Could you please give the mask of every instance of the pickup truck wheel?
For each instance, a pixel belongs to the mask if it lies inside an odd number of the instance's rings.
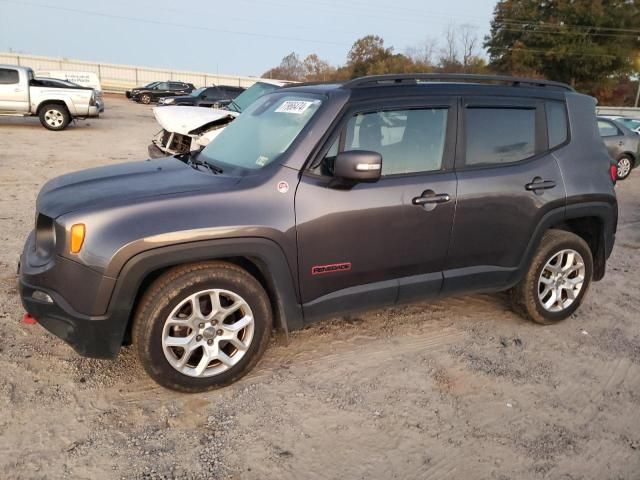
[[[514,310],[524,317],[539,323],[548,325],[556,323],[569,317],[580,305],[590,285],[593,271],[592,253],[586,242],[578,236],[570,232],[559,230],[549,230],[545,234],[525,276],[511,291],[511,297]]]
[[[199,392],[221,387],[234,382],[251,370],[266,349],[272,328],[272,314],[268,296],[258,281],[244,270],[234,265],[223,262],[208,262],[175,268],[159,277],[145,293],[135,314],[133,328],[133,342],[143,366],[149,375],[159,384],[170,389],[185,392]]]
[[[42,125],[47,129],[57,131],[65,129],[69,123],[71,118],[69,113],[66,107],[58,104],[45,104],[40,110],[39,117]]]
[[[151,96],[148,94],[144,94],[140,96],[140,102],[144,104],[150,104],[151,102]]]
[[[633,167],[633,162],[632,158],[627,155],[623,155],[618,158],[617,163],[617,179],[622,180],[626,179],[630,174]]]

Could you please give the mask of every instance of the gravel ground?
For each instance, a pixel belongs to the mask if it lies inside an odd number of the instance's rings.
[[[321,323],[291,335],[287,346],[281,337],[274,339],[264,358],[247,378],[221,391],[186,396],[162,389],[146,377],[131,350],[125,348],[115,362],[79,358],[71,349],[40,327],[21,324],[22,310],[15,287],[17,258],[33,222],[35,196],[43,183],[52,176],[88,167],[144,158],[148,142],[157,129],[149,108],[117,98],[107,98],[107,112],[101,119],[82,121],[63,132],[46,132],[35,119],[0,118],[0,321],[0,469],[2,478],[247,479],[283,478],[416,479],[428,478],[521,479],[640,478],[640,277],[640,170],[619,185],[620,221],[617,243],[604,280],[594,284],[580,312],[561,324],[547,328],[526,322],[510,311],[505,295],[478,295],[385,309]]]

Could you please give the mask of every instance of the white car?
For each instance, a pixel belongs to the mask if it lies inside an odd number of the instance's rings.
[[[162,128],[155,136],[148,148],[148,152],[151,158],[158,158],[172,155],[189,153],[194,150],[200,150],[210,143],[218,134],[244,110],[259,97],[291,82],[261,79],[229,103],[224,109],[208,109],[200,107],[186,106],[162,106],[153,108],[153,113],[157,121]]]

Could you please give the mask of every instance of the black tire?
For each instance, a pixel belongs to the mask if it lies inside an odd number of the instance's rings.
[[[266,292],[256,279],[238,266],[224,262],[215,261],[177,267],[161,275],[146,291],[140,301],[134,317],[132,336],[134,346],[145,370],[156,382],[167,388],[183,392],[199,392],[222,387],[235,382],[251,370],[262,356],[268,344],[273,323],[271,306]],[[214,288],[228,290],[241,296],[250,308],[254,319],[254,330],[251,342],[241,359],[225,371],[209,377],[194,377],[181,372],[172,366],[166,358],[162,343],[164,323],[174,309],[188,296],[200,291]]]
[[[593,259],[591,250],[585,241],[580,237],[570,232],[552,229],[545,233],[526,274],[523,278],[510,292],[511,300],[514,310],[523,317],[538,323],[548,325],[559,322],[567,318],[577,310],[582,302],[589,288],[592,279],[593,269]],[[539,280],[546,264],[558,253],[566,249],[570,249],[580,254],[584,264],[584,279],[581,289],[573,302],[566,308],[560,311],[554,312],[547,310],[543,305],[539,297]]]
[[[141,103],[146,104],[150,104],[152,100],[151,95],[147,93],[141,94],[139,98]]]
[[[626,154],[623,154],[618,158],[617,163],[617,180],[624,180],[630,175],[631,171],[634,167],[634,161],[632,157]],[[621,162],[625,162],[625,168],[621,168]]]
[[[65,129],[70,122],[71,116],[65,105],[53,104],[49,103],[42,106],[39,113],[39,118],[42,125],[46,128],[53,131],[60,131]]]

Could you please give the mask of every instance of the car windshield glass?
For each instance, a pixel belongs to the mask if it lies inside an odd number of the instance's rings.
[[[626,118],[624,119],[620,119],[620,121],[628,128],[636,130],[639,126],[640,128],[640,120],[634,119]]]
[[[255,102],[233,122],[222,131],[202,152],[201,157],[206,162],[219,166],[223,169],[227,167],[255,170],[263,167],[278,159],[289,147],[322,104],[321,96],[301,93],[275,93],[265,96]]]
[[[242,112],[258,98],[279,88],[279,86],[261,82],[257,82],[235,98],[232,103],[231,108],[237,110],[238,112]]]
[[[206,90],[207,89],[203,87],[192,91],[190,94],[190,95],[194,97],[198,97],[200,94]]]
[[[154,86],[158,83],[160,82],[152,82],[148,84],[143,87],[144,88],[149,88]]]

